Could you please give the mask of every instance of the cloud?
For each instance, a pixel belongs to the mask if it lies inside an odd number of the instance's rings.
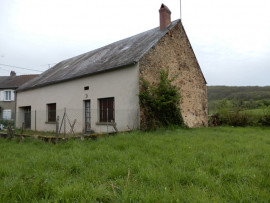
[[[110,1],[106,0],[95,1],[83,0],[48,0],[44,1],[28,0],[2,0],[0,4],[0,57],[0,62],[28,68],[36,68],[40,70],[45,70],[48,64],[57,62],[92,50],[113,42],[159,26],[159,16],[158,12],[161,2],[154,0],[143,1],[121,0]],[[182,1],[182,18],[183,23],[208,84],[215,85],[270,85],[265,75],[269,75],[270,31],[270,14],[268,10],[270,6],[270,1],[266,0],[253,1],[249,0],[203,0]],[[163,1],[172,10],[172,20],[178,19],[180,15],[180,1],[170,0]],[[8,75],[10,71],[5,71],[0,68],[0,75]],[[28,74],[28,71],[22,72]]]

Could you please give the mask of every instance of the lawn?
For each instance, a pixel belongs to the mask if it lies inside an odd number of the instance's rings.
[[[27,138],[22,143],[17,140],[0,139],[0,202],[270,202],[270,128],[246,128],[216,127],[216,128],[160,130],[148,133],[142,132],[123,133],[113,136],[100,137],[96,140],[72,140],[55,145],[38,140]]]

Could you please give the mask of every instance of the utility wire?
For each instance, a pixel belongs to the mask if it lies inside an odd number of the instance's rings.
[[[46,66],[51,65],[49,66],[54,65],[58,63],[52,63],[48,64],[45,64],[40,66]]]
[[[3,69],[5,68],[0,67],[1,70],[9,72],[12,70]],[[25,74],[27,73],[16,72],[19,74]]]
[[[21,69],[33,71],[39,72],[43,72],[43,71],[31,69],[21,67],[10,65],[4,64],[0,64],[0,65],[9,67]]]

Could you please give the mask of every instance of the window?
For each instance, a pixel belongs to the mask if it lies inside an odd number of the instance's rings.
[[[3,120],[11,120],[11,109],[4,109],[3,112]]]
[[[99,99],[99,103],[100,107],[99,105],[100,109],[99,107],[100,122],[114,122],[115,118],[114,117],[114,98],[102,98],[104,99]]]
[[[56,103],[50,103],[52,104],[47,104],[48,118],[48,122],[56,122]]]
[[[85,90],[89,90],[89,86],[85,86],[84,89]]]
[[[5,101],[11,101],[11,91],[5,91]]]

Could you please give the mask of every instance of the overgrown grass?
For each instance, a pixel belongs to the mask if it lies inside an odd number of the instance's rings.
[[[37,140],[27,139],[22,143],[15,140],[0,139],[0,202],[186,202],[270,202],[270,128],[242,128],[218,127],[219,128],[183,129],[160,130],[150,133],[141,132],[123,133],[115,136],[99,138],[95,141],[91,140],[73,140],[55,145]]]

